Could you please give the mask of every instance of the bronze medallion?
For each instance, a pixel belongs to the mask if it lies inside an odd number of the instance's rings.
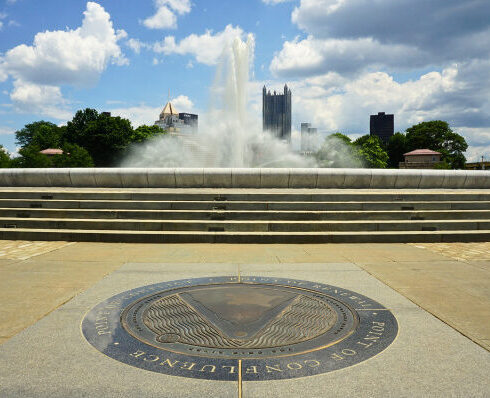
[[[222,277],[159,283],[122,293],[95,307],[83,320],[83,332],[88,341],[102,352],[118,360],[149,370],[182,376],[224,380],[232,380],[237,377],[238,367],[246,367],[243,376],[244,380],[260,380],[298,377],[326,372],[354,364],[375,355],[389,345],[396,336],[397,324],[394,315],[380,304],[362,295],[337,287],[310,282],[277,278],[249,277]]]

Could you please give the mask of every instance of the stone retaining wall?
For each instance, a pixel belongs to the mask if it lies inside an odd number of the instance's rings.
[[[206,187],[239,188],[417,188],[477,189],[490,188],[490,171],[444,170],[360,169],[282,168],[115,168],[69,168],[65,169],[0,169],[0,187],[98,187],[127,188],[197,188]]]

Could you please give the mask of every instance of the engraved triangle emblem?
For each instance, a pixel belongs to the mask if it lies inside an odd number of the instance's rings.
[[[179,297],[228,338],[240,340],[251,340],[272,321],[278,317],[299,295],[271,287],[266,289],[242,284],[234,284],[227,286],[221,286],[214,288],[197,289],[190,292],[180,293]]]

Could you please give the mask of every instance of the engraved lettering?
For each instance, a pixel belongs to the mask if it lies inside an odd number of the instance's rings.
[[[225,366],[223,365],[222,367],[223,369],[230,368],[229,374],[231,374],[235,373],[235,368],[237,367],[233,366]]]
[[[349,349],[343,349],[341,352],[342,354],[347,356],[351,356],[356,354],[356,351]]]
[[[273,371],[282,372],[282,371],[279,367],[275,367],[266,365],[265,368],[266,366],[267,373],[272,373]]]
[[[143,351],[137,350],[139,351],[134,352],[136,353],[129,354],[130,356],[135,357],[136,357],[136,358],[141,356],[145,354],[145,352]]]
[[[338,354],[336,353],[335,353],[331,355],[331,359],[332,358],[336,360],[343,360],[344,358]]]
[[[305,360],[304,363],[308,366],[313,368],[314,367],[320,366],[320,362],[317,360]],[[310,364],[311,363],[313,364]]]
[[[250,373],[256,374],[258,373],[257,368],[257,366],[250,366],[250,367],[246,369],[245,373],[249,374]]]
[[[302,369],[302,365],[299,363],[291,363],[287,364],[287,367],[292,370],[295,370]]]
[[[358,341],[357,344],[362,345],[366,348],[370,347],[370,346],[374,344],[372,342],[368,344],[360,341]]]
[[[154,355],[148,355],[147,357],[143,358],[143,361],[150,362],[155,362],[159,360],[160,358],[158,356]],[[150,359],[148,358],[152,357],[155,359]]]
[[[191,363],[189,364],[188,362],[184,362],[180,368],[183,369],[188,370],[192,370],[193,368],[196,364],[197,363]]]
[[[165,365],[165,364],[172,368],[178,363],[181,361],[176,360],[173,362],[168,359],[166,359],[166,360],[160,363],[159,365]]]
[[[207,367],[211,368],[210,373],[214,373],[216,369],[216,366],[214,365],[205,365],[198,371],[203,372],[205,372]]]
[[[384,331],[384,327],[385,323],[381,322],[373,321],[372,324],[371,329],[368,333],[362,340],[364,340],[368,342],[358,341],[357,344],[361,345],[365,348],[368,348],[378,341],[380,337],[378,336],[382,336]]]

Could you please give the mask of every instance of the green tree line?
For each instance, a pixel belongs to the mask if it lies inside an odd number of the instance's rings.
[[[441,162],[435,167],[446,169],[463,169],[466,161],[464,154],[468,146],[463,136],[452,131],[447,122],[443,121],[430,121],[417,124],[407,129],[405,133],[398,132],[393,135],[385,145],[377,136],[365,135],[353,141],[346,135],[339,133],[332,134],[326,138],[322,146],[314,155],[320,167],[358,167],[381,168],[398,168],[399,163],[404,161],[403,154],[416,149],[429,149],[442,153]]]
[[[131,145],[139,143],[165,133],[160,127],[143,125],[134,130],[129,120],[119,117],[113,117],[106,113],[99,113],[93,109],[78,110],[72,120],[68,122],[66,126],[58,126],[48,121],[39,121],[28,124],[22,129],[15,133],[16,143],[20,148],[18,157],[10,158],[6,151],[0,146],[0,167],[18,167],[22,168],[53,167],[108,167],[117,165]],[[47,148],[62,149],[64,154],[49,156],[45,155],[39,152]]]
[[[22,129],[16,132],[16,142],[20,147],[19,156],[12,159],[0,145],[0,167],[19,167],[23,168],[44,167],[109,167],[117,165],[132,145],[140,143],[165,133],[159,126],[143,126],[133,129],[129,120],[119,117],[113,117],[106,113],[99,113],[92,108],[77,111],[73,119],[64,126],[58,126],[48,121],[39,121],[28,124]],[[447,122],[441,121],[431,121],[420,123],[409,128],[404,133],[396,132],[385,145],[377,136],[364,135],[353,141],[346,135],[338,133],[327,136],[321,148],[314,154],[319,167],[349,167],[396,168],[404,159],[402,155],[415,149],[430,149],[442,153],[441,163],[436,167],[456,169],[463,168],[466,160],[464,154],[468,146],[464,138],[451,130]],[[43,155],[40,151],[48,148],[62,149],[64,154],[51,156]]]

